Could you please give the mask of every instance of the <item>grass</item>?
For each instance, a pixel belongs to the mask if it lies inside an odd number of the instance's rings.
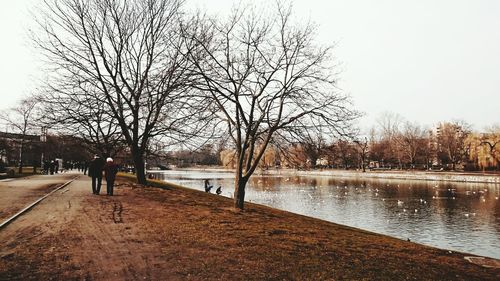
[[[464,258],[467,254],[434,248],[362,230],[247,202],[245,210],[234,209],[231,199],[156,180],[148,180],[148,185],[162,189],[146,187],[133,183],[133,192],[138,204],[145,204],[154,209],[147,214],[152,233],[161,233],[168,238],[161,250],[170,255],[172,251],[182,253],[183,259],[177,262],[176,266],[198,279],[210,279],[215,276],[223,280],[328,280],[332,279],[365,280],[497,280],[500,270],[485,268],[468,262]],[[120,178],[124,179],[128,182],[135,182],[135,176],[120,174]],[[158,203],[161,207],[151,207]]]

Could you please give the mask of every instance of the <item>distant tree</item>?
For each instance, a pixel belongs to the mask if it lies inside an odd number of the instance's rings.
[[[497,124],[487,128],[487,132],[481,137],[480,144],[481,145],[486,147],[488,151],[489,155],[494,161],[496,165],[497,170],[500,170],[500,148],[499,150],[500,144],[500,125]]]
[[[59,158],[66,162],[80,162],[87,161],[91,157],[90,152],[91,150],[88,149],[88,145],[80,138],[72,135],[59,135],[49,134],[46,139],[44,151],[46,159],[52,159]]]
[[[197,38],[198,48],[188,53],[196,67],[194,75],[204,82],[196,87],[210,97],[220,112],[217,116],[226,123],[227,129],[236,149],[235,194],[235,207],[244,209],[245,185],[256,169],[275,133],[280,131],[283,136],[288,129],[321,127],[339,133],[346,128],[348,123],[358,115],[349,108],[349,100],[345,95],[339,94],[330,59],[331,47],[323,48],[315,45],[315,27],[312,23],[293,24],[291,8],[277,2],[277,9],[270,8],[265,11],[258,11],[250,9],[235,9],[227,21],[212,19],[209,24],[188,27],[186,32],[191,33],[190,38]]]
[[[326,145],[326,141],[323,133],[320,128],[298,128],[298,131],[289,130],[290,136],[292,143],[300,144],[301,151],[307,159],[307,162],[311,168],[315,167],[318,159],[321,157],[324,152]],[[283,143],[290,143],[290,139],[289,141]],[[281,139],[286,139],[285,137]]]
[[[360,161],[359,160],[359,165],[362,170],[362,172],[366,172],[366,162],[368,158],[369,146],[368,137],[363,137],[365,138],[357,138],[353,141],[356,145],[356,146]]]
[[[401,127],[403,123],[403,117],[396,113],[390,112],[384,112],[378,117],[377,122],[381,136],[381,141],[384,145],[384,156],[385,162],[389,162],[394,163],[398,165],[401,170],[402,167],[403,159],[403,153],[401,148],[400,135]]]
[[[341,139],[335,142],[335,151],[337,158],[340,162],[342,166],[346,170],[355,165],[357,158],[358,155],[355,146],[357,144],[354,144],[349,141],[344,139]]]
[[[36,118],[34,117],[35,109],[37,104],[37,100],[32,97],[28,97],[21,100],[18,105],[5,112],[0,113],[0,119],[4,121],[8,126],[14,130],[14,132],[20,135],[20,139],[18,142],[19,151],[18,172],[20,175],[23,171],[23,164],[25,150],[28,144],[32,143],[27,137],[28,134],[33,131],[35,126],[35,122]],[[36,165],[33,165],[35,172],[36,170]]]
[[[471,132],[471,126],[467,123],[463,121],[456,121],[452,122],[444,122],[439,125],[439,131],[437,139],[441,159],[444,163],[448,163],[452,165],[452,170],[456,170],[456,165],[460,163],[467,158],[467,147],[465,141]]]
[[[233,150],[227,149],[220,151],[220,158],[222,166],[228,168],[235,168],[235,164],[236,160],[235,155],[235,151]]]
[[[403,152],[408,159],[410,164],[411,168],[415,168],[416,163],[418,157],[425,158],[425,150],[428,144],[427,134],[427,130],[423,129],[419,124],[406,121],[404,124],[401,132],[398,138],[401,147]]]
[[[277,150],[278,156],[278,160],[281,166],[289,168],[294,168],[301,169],[310,168],[310,163],[308,162],[308,158],[301,144],[297,143],[291,143],[283,141],[276,142],[276,140],[273,144]]]
[[[76,136],[87,145],[86,149],[106,157],[114,157],[121,151],[125,149],[126,145],[120,126],[113,117],[109,108],[106,103],[100,102],[98,96],[92,93],[98,92],[98,90],[93,91],[85,88],[85,85],[81,84],[73,90],[74,94],[70,94],[62,96],[59,90],[53,89],[45,93],[37,96],[40,102],[44,113],[40,120],[47,127],[54,131],[58,131],[62,135],[71,135]]]

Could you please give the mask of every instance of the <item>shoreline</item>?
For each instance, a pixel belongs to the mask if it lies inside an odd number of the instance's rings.
[[[271,175],[294,176],[320,176],[363,179],[361,178],[380,179],[409,180],[430,181],[472,183],[480,183],[500,185],[500,174],[490,173],[455,172],[425,171],[398,171],[400,170],[368,171],[364,172],[353,170],[343,170],[329,169],[307,170],[285,169],[271,169],[267,170],[258,170],[253,174],[259,176]],[[181,170],[187,171],[191,170],[200,171],[218,172],[222,171],[227,172],[232,172],[235,170],[221,167],[208,167],[196,167],[173,169],[169,171]],[[148,170],[148,173],[155,173],[162,172],[162,170]]]
[[[356,178],[360,179],[365,178],[385,179],[408,180],[431,181],[459,182],[466,183],[482,183],[500,185],[500,175],[490,174],[481,174],[452,172],[435,172],[413,171],[367,171],[367,172],[343,170],[311,170],[307,171],[289,170],[269,170],[258,174],[261,175],[286,175],[309,176],[324,176],[350,178]]]

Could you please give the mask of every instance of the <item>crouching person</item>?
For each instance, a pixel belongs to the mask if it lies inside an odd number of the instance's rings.
[[[107,158],[106,163],[104,166],[104,169],[107,186],[107,195],[108,195],[112,196],[113,194],[114,183],[118,169],[117,165],[114,163],[112,158]]]

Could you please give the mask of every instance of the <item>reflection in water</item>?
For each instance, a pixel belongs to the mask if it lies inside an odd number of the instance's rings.
[[[245,200],[285,210],[404,239],[409,238],[415,242],[447,249],[500,258],[500,186],[480,183],[454,183],[425,181],[366,179],[343,179],[320,176],[303,177],[293,176],[262,176],[254,175],[248,183]],[[184,170],[180,171],[162,171],[155,174],[158,178],[203,191],[203,179],[209,179],[214,186],[222,185],[222,196],[232,197],[234,181],[232,172],[220,172]]]

